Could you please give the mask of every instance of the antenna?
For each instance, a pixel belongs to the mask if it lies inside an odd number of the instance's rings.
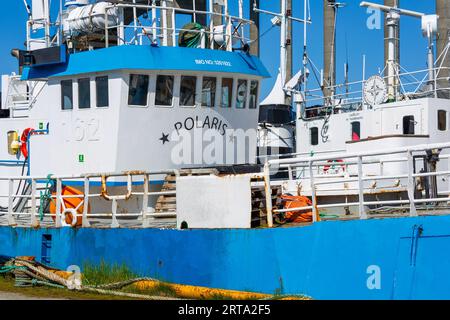
[[[23,0],[24,5],[29,17],[30,17],[32,13],[31,14],[31,9],[26,0]]]

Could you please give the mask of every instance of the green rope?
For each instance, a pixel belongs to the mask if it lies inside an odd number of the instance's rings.
[[[48,174],[47,176],[47,180],[46,184],[45,191],[40,191],[40,200],[39,213],[40,221],[42,221],[44,217],[44,205],[42,205],[48,201],[53,201],[51,191],[53,187],[54,189],[54,180],[50,178],[54,175],[52,174]]]
[[[51,282],[36,280],[38,279],[23,279],[17,280],[16,278],[16,286],[21,287],[29,286],[29,285],[33,286],[42,285],[56,288],[65,289],[65,287],[61,285],[52,283]]]
[[[6,266],[0,267],[0,274],[3,273],[8,273],[12,272],[17,269],[24,270],[28,269],[27,268],[23,266],[17,266],[11,265],[13,266]]]
[[[324,214],[320,214],[320,217],[336,218],[337,218],[341,217],[337,215]]]

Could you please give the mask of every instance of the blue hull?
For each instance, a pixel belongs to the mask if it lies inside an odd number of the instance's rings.
[[[0,255],[10,256],[31,255],[41,260],[43,256],[50,256],[51,265],[63,269],[73,264],[82,266],[84,262],[97,263],[103,260],[109,263],[125,263],[136,273],[176,283],[268,293],[305,294],[317,299],[450,299],[450,216],[323,222],[303,227],[244,230],[183,230],[133,229],[33,229],[0,227]],[[51,235],[51,248],[49,252],[43,245],[44,235]],[[417,233],[421,225],[423,233]]]

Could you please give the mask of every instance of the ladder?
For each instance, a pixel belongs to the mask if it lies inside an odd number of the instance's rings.
[[[32,99],[30,92],[30,89],[26,81],[22,81],[20,76],[16,75],[9,76],[8,88],[5,106],[3,109],[10,109],[10,118],[24,118],[28,117],[28,111],[29,111]]]

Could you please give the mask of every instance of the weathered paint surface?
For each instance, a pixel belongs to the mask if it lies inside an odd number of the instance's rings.
[[[64,269],[73,263],[81,266],[84,262],[99,263],[102,259],[109,263],[125,263],[134,271],[140,274],[159,278],[170,282],[211,287],[269,293],[305,294],[317,299],[420,299],[450,298],[450,216],[429,217],[323,222],[305,227],[265,229],[257,230],[182,230],[134,229],[29,229],[0,227],[0,254],[10,256],[33,255],[40,259],[42,252],[42,234],[52,234],[51,265]],[[376,276],[366,271],[380,268],[379,286]],[[420,226],[423,230],[418,237],[414,237]]]

